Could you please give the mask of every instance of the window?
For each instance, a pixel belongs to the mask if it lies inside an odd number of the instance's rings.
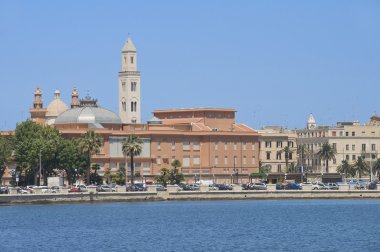
[[[256,144],[252,143],[252,150],[255,150],[255,145]]]
[[[190,150],[190,142],[186,141],[184,142],[183,143],[183,150]]]
[[[352,136],[355,136],[355,132],[352,132]]]
[[[135,92],[136,90],[137,85],[136,82],[131,82],[131,92]]]
[[[343,132],[341,130],[339,133],[339,136],[343,136]]]
[[[374,144],[371,145],[371,150],[374,151],[376,150],[376,145]]]
[[[190,157],[188,156],[183,156],[183,162],[182,162],[184,167],[189,167],[190,165]]]
[[[161,158],[159,155],[156,159],[156,162],[159,166],[161,163]]]
[[[276,158],[277,160],[281,160],[281,152],[277,152]]]
[[[126,89],[126,82],[122,82],[122,90],[125,91]]]
[[[282,148],[282,141],[277,141],[277,148]]]
[[[218,165],[218,156],[215,156],[214,159],[214,165]]]
[[[346,144],[346,149],[348,152],[349,148],[349,144]]]
[[[125,113],[126,110],[126,102],[123,101],[122,104],[122,108]]]
[[[255,156],[252,156],[252,164],[254,165],[256,163],[255,158]]]
[[[130,60],[131,64],[135,63],[134,62],[134,57],[132,56],[131,55]]]
[[[161,146],[159,140],[157,143],[157,150],[161,150]]]
[[[243,150],[246,150],[246,144],[247,143],[243,142],[243,148],[242,146]]]
[[[348,136],[349,136],[349,132],[345,132],[345,135]]]
[[[224,144],[224,149],[227,150],[228,143],[226,141]]]
[[[371,154],[372,161],[374,159],[376,159],[376,155],[375,154]]]
[[[237,144],[238,143],[234,142],[234,150],[237,150]]]
[[[352,147],[352,151],[355,151],[355,145],[353,143]]]
[[[287,154],[289,155],[289,159],[292,160],[292,153]]]
[[[332,146],[334,150],[337,150],[337,146],[336,143],[333,143]]]
[[[172,141],[172,146],[171,148],[174,152],[175,148],[175,141]]]
[[[194,156],[193,159],[193,165],[199,165],[200,163],[200,156]]]
[[[292,148],[294,147],[294,145],[293,141],[288,141],[288,146]]]
[[[266,149],[267,148],[271,148],[271,141],[266,141],[265,144]]]
[[[352,155],[352,160],[355,161],[356,159],[356,155]]]
[[[346,159],[348,162],[349,158],[349,155],[346,155]]]
[[[226,155],[224,158],[224,164],[227,165],[228,163],[228,157]]]
[[[200,146],[199,142],[193,142],[193,150],[200,150]]]
[[[366,144],[362,144],[362,151],[366,151]]]
[[[333,164],[336,164],[336,158],[333,158]]]
[[[332,131],[332,136],[335,137],[336,135],[336,131]]]
[[[281,164],[278,164],[277,167],[278,173],[281,173]]]
[[[214,149],[217,150],[218,150],[218,142],[215,142],[214,145]]]
[[[243,164],[246,164],[246,156],[243,156]]]
[[[137,102],[131,102],[131,112],[136,112],[137,110]]]
[[[234,156],[233,159],[234,167],[237,163],[237,156]]]
[[[269,160],[270,160],[270,152],[267,152],[266,155],[266,159]]]

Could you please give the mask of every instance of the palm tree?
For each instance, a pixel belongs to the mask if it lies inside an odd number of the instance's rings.
[[[86,184],[88,185],[90,184],[90,180],[91,160],[91,156],[99,153],[100,152],[100,148],[103,144],[103,140],[101,136],[93,131],[94,130],[90,130],[83,134],[79,141],[80,143],[80,148],[82,152],[82,153],[86,154],[88,158],[88,162],[86,172]]]
[[[133,134],[129,135],[128,135],[126,139],[122,142],[122,150],[125,157],[126,173],[127,175],[127,159],[128,155],[130,157],[131,165],[131,183],[133,186],[134,182],[134,157],[140,155],[142,151],[142,147],[143,143],[142,139],[137,136]],[[127,180],[126,183],[127,185]]]
[[[341,165],[338,166],[337,171],[337,172],[342,173],[345,175],[345,178],[346,180],[348,175],[352,175],[353,171],[353,169],[352,165],[349,164],[347,160],[343,160]]]
[[[358,158],[354,165],[355,172],[359,177],[359,178],[363,177],[361,176],[368,172],[368,166],[365,162],[362,157],[358,157]]]
[[[317,155],[318,155],[320,159],[324,160],[326,164],[326,173],[328,173],[329,172],[328,165],[329,160],[334,159],[336,154],[336,150],[328,143],[324,143],[319,151],[318,151]]]
[[[374,165],[373,164],[373,168],[372,168],[374,173],[376,174],[379,180],[380,180],[380,159],[377,159]]]
[[[288,169],[289,159],[290,154],[292,154],[294,152],[293,149],[292,150],[289,146],[285,146],[281,151],[282,153],[283,151],[285,155],[286,169]],[[294,172],[293,170],[292,172]]]

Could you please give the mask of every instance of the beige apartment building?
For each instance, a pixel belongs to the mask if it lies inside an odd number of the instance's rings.
[[[380,137],[380,117],[376,116],[372,116],[368,124],[361,124],[357,121],[351,122],[339,122],[334,126],[317,126],[314,118],[311,114],[306,129],[302,130],[297,130],[298,139],[297,140],[299,146],[303,145],[305,147],[304,156],[302,157],[305,170],[315,173],[326,173],[326,169],[324,161],[319,159],[317,153],[320,149],[323,143],[329,143],[336,151],[336,155],[334,159],[329,162],[329,173],[336,173],[337,168],[343,160],[346,160],[353,164],[361,155],[370,167],[375,160],[379,157]]]
[[[259,132],[260,153],[260,161],[263,168],[271,173],[284,173],[296,170],[297,154],[297,143],[296,139],[297,135],[296,132],[292,131],[280,126],[269,126],[257,131]],[[288,158],[288,169],[286,166],[286,154],[284,149],[287,145],[290,150]]]

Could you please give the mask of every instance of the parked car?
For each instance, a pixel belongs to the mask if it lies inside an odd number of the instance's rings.
[[[339,188],[339,186],[335,183],[329,183],[326,185],[327,189],[332,190],[338,190]]]
[[[216,184],[213,184],[209,185],[209,190],[212,190],[210,191],[214,190],[218,190],[218,188],[214,185]]]
[[[215,185],[218,189],[219,190],[232,190],[232,189],[229,185],[225,184],[217,184]]]
[[[8,187],[0,187],[0,194],[8,194],[9,192],[9,191]]]
[[[286,189],[291,190],[300,190],[302,189],[302,185],[300,184],[293,183],[289,183],[286,185]]]
[[[370,183],[369,182],[368,189],[372,190],[376,190],[377,188],[377,183],[378,182],[374,181]]]
[[[144,185],[140,183],[136,183],[136,184],[128,186],[127,185],[126,191],[134,192],[138,192],[145,191],[147,190],[145,186],[144,188]]]
[[[285,190],[286,189],[286,185],[279,183],[277,183],[276,186],[276,190]]]
[[[162,185],[156,185],[156,190],[159,191],[165,191],[168,189]]]
[[[360,181],[356,183],[354,187],[354,188],[359,190],[366,189],[366,187],[367,183],[362,181]]]
[[[88,190],[86,186],[84,185],[78,185],[73,187],[68,191],[71,192],[88,192]]]
[[[17,191],[17,193],[22,194],[26,194],[30,193],[26,188],[16,187]]]
[[[326,184],[320,183],[313,183],[312,186],[312,190],[324,190],[328,188],[324,185]]]
[[[96,189],[97,192],[112,192],[112,188],[110,186],[106,185],[98,185]]]
[[[190,190],[195,191],[201,190],[200,189],[200,185],[198,184],[190,184],[189,187],[190,185]]]
[[[266,184],[264,183],[256,183],[252,184],[252,189],[255,190],[266,190],[267,188]]]

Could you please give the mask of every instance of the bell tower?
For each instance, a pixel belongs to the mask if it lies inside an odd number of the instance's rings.
[[[41,125],[44,125],[46,120],[46,117],[47,109],[43,107],[42,93],[39,87],[37,85],[37,88],[34,93],[34,98],[33,107],[29,110],[31,115],[31,120]]]
[[[122,65],[118,80],[119,100],[119,115],[123,123],[141,123],[140,88],[140,73],[137,69],[137,54],[136,49],[130,37],[129,36],[122,50]]]

